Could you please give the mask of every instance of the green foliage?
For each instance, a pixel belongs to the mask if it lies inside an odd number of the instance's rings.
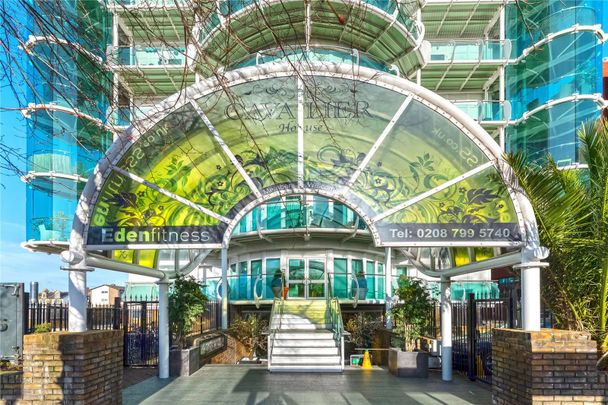
[[[245,318],[237,317],[232,321],[228,333],[243,344],[249,352],[249,358],[252,359],[254,355],[258,350],[266,350],[267,338],[262,334],[268,327],[267,321],[262,319],[254,314]]]
[[[170,288],[168,304],[170,329],[174,340],[181,349],[186,345],[186,338],[191,331],[194,322],[206,308],[207,298],[202,291],[203,285],[191,277],[178,276]]]
[[[429,294],[427,290],[422,284],[420,280],[407,277],[408,276],[402,275],[399,280],[399,287],[396,292],[400,302],[391,309],[391,313],[397,323],[396,331],[404,341],[405,351],[411,351],[415,349],[417,340],[421,337],[424,329],[427,325],[432,307]]]
[[[350,334],[348,341],[352,343],[357,347],[362,348],[366,348],[371,347],[375,333],[382,327],[382,322],[371,314],[363,313],[358,313],[348,320],[345,326],[345,328]]]
[[[513,168],[521,186],[529,197],[537,219],[541,243],[550,249],[549,268],[543,271],[543,299],[551,310],[559,328],[589,331],[598,342],[603,342],[604,352],[608,343],[606,332],[608,285],[608,153],[608,132],[605,121],[585,124],[579,132],[582,161],[587,162],[588,168],[562,170],[549,156],[543,164],[529,164],[526,155],[520,154],[507,156],[507,160]]]
[[[52,331],[52,327],[51,323],[40,323],[42,324],[35,325],[34,333],[37,334],[44,333],[48,333]]]

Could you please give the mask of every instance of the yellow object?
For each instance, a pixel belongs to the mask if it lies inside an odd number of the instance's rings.
[[[362,365],[362,369],[372,369],[372,366],[370,356],[368,351],[366,350],[364,353],[364,355]]]

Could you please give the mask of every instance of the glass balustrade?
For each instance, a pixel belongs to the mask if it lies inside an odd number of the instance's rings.
[[[184,66],[186,61],[186,49],[183,47],[146,47],[137,46],[133,47],[117,47],[114,51],[114,58],[116,63],[127,66],[137,66],[141,67],[150,66]]]
[[[430,62],[443,62],[452,63],[456,62],[485,61],[503,61],[509,59],[511,51],[511,45],[509,40],[480,40],[476,41],[458,41],[432,42],[431,47]]]
[[[454,104],[472,118],[479,122],[490,121],[508,121],[510,118],[510,103],[507,101],[499,102],[501,101],[478,101],[474,100],[472,101],[453,101]]]
[[[190,0],[114,0],[113,3],[119,6],[126,6],[149,7],[153,8],[157,7],[161,8],[172,7],[180,7],[178,6],[186,7],[193,2]]]
[[[387,14],[392,15],[396,15],[398,22],[404,26],[412,35],[415,40],[420,39],[423,35],[423,28],[411,14],[411,10],[407,12],[408,5],[404,4],[397,14],[398,1],[394,0],[362,0],[363,6],[369,5],[381,10]],[[204,42],[207,37],[216,27],[220,25],[221,20],[240,11],[253,4],[258,4],[260,8],[265,4],[258,0],[219,0],[219,13],[214,13],[210,14],[201,31],[199,39]],[[146,0],[123,0],[121,1],[142,2]],[[150,1],[164,1],[162,0],[147,0]]]
[[[383,263],[364,259],[333,258],[334,272],[325,273],[325,282],[316,283],[324,288],[332,288],[332,295],[343,300],[352,300],[357,292],[359,301],[370,300],[385,300],[385,280]],[[280,258],[266,258],[265,273],[262,266],[262,259],[257,259],[230,264],[227,277],[228,285],[228,296],[231,301],[240,300],[253,301],[256,296],[264,300],[272,300],[275,295],[272,288],[282,285],[276,282],[275,274],[280,268]],[[204,292],[211,299],[219,299],[222,293],[221,276],[214,274],[205,278],[204,285]],[[360,273],[364,265],[366,270],[363,278]],[[294,284],[291,283],[292,290],[290,293],[295,295]],[[326,295],[323,291],[319,296]],[[325,263],[324,259],[319,263]],[[292,294],[288,297],[293,298]]]
[[[119,126],[129,126],[135,121],[147,117],[149,113],[155,106],[138,106],[130,107],[124,106],[118,108],[115,112],[115,124]]]
[[[281,50],[270,50],[259,52],[232,66],[231,69],[235,69],[275,62],[281,62],[287,60],[294,62],[302,61],[311,62],[349,63],[381,71],[387,72],[398,73],[397,67],[390,67],[382,63],[377,61],[369,55],[350,49],[345,48],[341,49],[335,48],[315,48],[307,50],[298,48],[299,49]]]
[[[265,230],[273,230],[303,228],[313,228],[362,230],[367,229],[363,220],[358,217],[356,213],[342,204],[334,202],[323,197],[316,196],[303,200],[299,197],[288,197],[283,201],[271,201],[255,208],[242,219],[235,229],[234,235]]]

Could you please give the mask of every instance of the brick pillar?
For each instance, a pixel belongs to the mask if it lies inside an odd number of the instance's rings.
[[[596,342],[592,340],[588,333],[582,332],[548,329],[536,332],[508,329],[493,329],[492,355],[493,365],[492,388],[493,404],[519,404],[523,405],[530,404],[564,405],[569,404],[605,404],[608,399],[608,374],[597,370],[596,363],[598,358]]]
[[[109,330],[106,331],[90,331],[74,333],[62,332],[26,335],[24,339],[23,372],[23,403],[35,404],[48,403],[92,404],[122,404],[121,388],[123,367],[123,331]]]

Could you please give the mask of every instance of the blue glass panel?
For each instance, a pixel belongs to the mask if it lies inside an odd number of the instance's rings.
[[[333,260],[334,262],[333,293],[334,297],[341,298],[348,298],[347,269],[347,259],[337,258]]]
[[[264,296],[265,299],[274,299],[273,286],[280,292],[281,283],[280,278],[281,277],[280,260],[279,258],[270,258],[266,260],[266,286]]]

